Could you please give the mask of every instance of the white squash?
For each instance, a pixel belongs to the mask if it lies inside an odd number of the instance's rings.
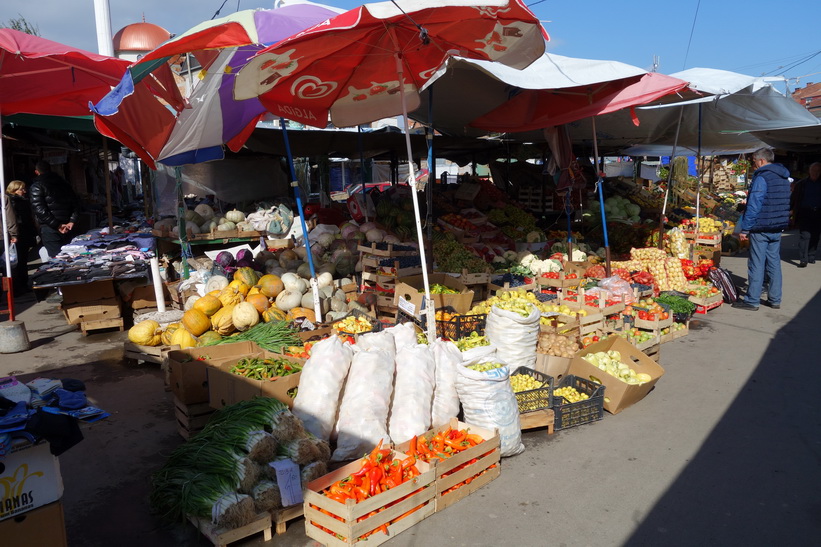
[[[236,229],[236,225],[234,222],[230,221],[225,221],[227,222],[222,223],[217,226],[217,231],[231,231]]]
[[[188,310],[192,309],[194,304],[200,297],[199,295],[192,295],[187,298],[184,304],[184,311],[188,311]]]
[[[291,290],[287,289],[283,291],[277,296],[275,301],[277,308],[287,312],[293,308],[301,306],[302,294],[293,290]]]
[[[209,293],[215,290],[220,290],[220,291],[228,286],[230,282],[225,276],[219,275],[214,275],[209,278],[206,284],[205,292]]]
[[[207,221],[214,219],[215,213],[212,207],[207,204],[204,203],[197,205],[194,209],[195,212],[200,215],[201,218]]]
[[[325,271],[317,274],[317,283],[320,288],[329,287],[331,286],[333,281],[333,277],[331,273]]]
[[[200,216],[196,211],[192,210],[186,210],[185,215],[185,220],[188,222],[192,222],[198,226],[202,224],[206,219]]]
[[[297,287],[297,282],[301,280],[298,275],[292,272],[286,272],[281,275],[280,278],[286,290],[293,290]]]
[[[242,302],[233,307],[232,313],[232,322],[238,331],[244,331],[260,322],[260,315],[257,309],[250,302]]]
[[[294,286],[294,290],[302,294],[309,290],[309,282],[302,278],[298,278]]]
[[[245,214],[241,211],[236,209],[229,211],[225,214],[225,218],[229,221],[236,223],[241,222],[245,220]]]

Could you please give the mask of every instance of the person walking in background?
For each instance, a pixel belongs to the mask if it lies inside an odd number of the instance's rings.
[[[799,243],[799,269],[816,262],[816,254],[821,234],[821,162],[815,162],[809,166],[809,176],[799,181],[796,185],[792,196],[791,207],[800,236]]]
[[[756,168],[754,172],[740,231],[740,239],[750,241],[750,255],[748,259],[748,286],[746,296],[732,304],[733,308],[754,311],[758,311],[765,275],[769,278],[768,299],[765,304],[779,310],[782,298],[782,280],[780,250],[781,236],[783,231],[788,228],[790,211],[790,185],[788,169],[780,164],[772,163],[774,156],[772,149],[762,148],[753,153],[753,163]]]
[[[9,183],[6,189],[7,199],[11,204],[16,218],[17,226],[17,239],[16,246],[18,258],[18,264],[13,270],[14,293],[18,295],[28,292],[28,265],[29,251],[36,246],[37,229],[30,203],[26,195],[26,184],[18,179]]]
[[[30,188],[30,200],[36,218],[40,225],[40,232],[42,243],[50,257],[56,256],[63,245],[71,241],[71,233],[79,217],[79,200],[68,182],[62,177],[52,172],[50,163],[40,159],[35,166],[36,176]]]
[[[8,230],[9,244],[16,246],[18,232],[18,228],[14,211],[10,200],[5,199],[5,219]],[[5,247],[5,241],[2,234],[2,217],[0,217],[0,273],[7,278],[6,269],[5,253],[8,251]],[[4,285],[0,283],[0,296],[5,297]],[[12,270],[16,267],[12,265]]]

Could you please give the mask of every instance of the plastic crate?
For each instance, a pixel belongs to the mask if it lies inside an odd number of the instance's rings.
[[[589,396],[587,400],[572,403],[560,396],[553,396],[553,408],[555,417],[554,426],[556,430],[566,429],[600,420],[603,416],[604,393],[605,387],[592,381],[572,375],[566,375],[560,382],[558,387],[573,387],[578,391]]]
[[[436,324],[437,336],[451,340],[456,340],[468,336],[474,331],[482,337],[485,333],[487,314],[476,314],[472,315],[461,315],[454,317],[450,320],[436,320]],[[450,313],[453,313],[452,308],[450,308]],[[448,307],[444,309],[448,312]]]
[[[540,410],[547,409],[553,406],[553,395],[554,381],[553,377],[527,367],[521,366],[511,373],[511,377],[517,374],[524,374],[530,376],[538,381],[542,382],[542,387],[515,393],[520,414]]]

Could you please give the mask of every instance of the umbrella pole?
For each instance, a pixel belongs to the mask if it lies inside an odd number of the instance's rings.
[[[0,218],[2,218],[2,234],[3,238],[5,263],[5,275],[7,287],[7,295],[9,319],[11,322],[15,320],[12,280],[11,260],[8,251],[10,244],[10,240],[6,215],[5,169],[4,162],[2,140],[2,121],[0,118]],[[18,260],[22,259],[18,256]]]
[[[411,193],[414,209],[423,279],[423,283],[425,294],[425,311],[427,318],[426,324],[428,341],[432,343],[436,338],[435,309],[431,296],[425,251],[424,237],[422,228],[421,217],[417,192],[418,188],[412,161],[412,149],[409,131],[407,107],[404,88],[403,67],[399,54],[395,52],[403,119],[403,126],[406,144],[408,162],[409,166]]]
[[[680,107],[680,112],[669,165],[667,181],[667,187],[665,191],[665,195],[662,212],[661,212],[659,228],[659,243],[658,248],[663,250],[663,237],[665,225],[666,210],[670,191],[672,185],[673,165],[673,158],[675,157],[677,150],[677,146],[683,114],[684,106]]]
[[[426,140],[428,147],[428,167],[427,206],[426,224],[427,228],[427,235],[429,239],[432,237],[433,219],[433,194],[436,182],[436,162],[433,143],[434,134],[433,125],[433,87],[428,88],[428,126],[426,129]]]
[[[103,162],[105,186],[106,190],[106,205],[109,233],[113,233],[113,219],[111,195],[111,182],[110,171],[108,167],[109,157],[107,138],[103,136],[103,150],[104,162]]]
[[[183,279],[188,279],[190,275],[188,260],[192,255],[189,243],[187,237],[186,219],[185,218],[186,208],[182,188],[182,184],[181,167],[177,166],[175,169],[176,189],[178,205],[178,238],[180,242],[182,264],[183,268]]]
[[[300,188],[296,176],[292,154],[288,137],[285,119],[280,118],[280,124],[282,129],[292,187],[293,187],[303,234],[304,243],[307,251],[306,253],[311,275],[310,284],[312,290],[316,320],[321,322],[323,317],[321,311],[319,292],[311,249],[306,221],[305,221]]]
[[[701,179],[700,177],[701,173],[698,167],[698,160],[701,156],[702,140],[702,103],[698,103],[698,138],[697,161],[696,166],[698,181],[697,179],[696,198],[696,236],[699,230],[700,206]]]
[[[362,190],[363,208],[366,222],[369,222],[367,202],[367,196],[365,178],[364,174],[365,172],[364,147],[362,139],[362,130],[361,126],[357,126],[358,134],[358,145],[360,158],[361,174],[361,184]],[[343,165],[343,173],[344,171],[344,163]]]
[[[596,184],[598,191],[602,221],[603,235],[605,251],[605,269],[607,278],[611,275],[611,257],[608,232],[606,221],[606,215],[604,206],[603,181],[599,167],[599,157],[597,141],[597,137],[595,116],[591,117],[593,137],[593,146],[597,180]]]

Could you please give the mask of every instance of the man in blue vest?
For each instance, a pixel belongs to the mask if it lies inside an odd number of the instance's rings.
[[[746,296],[733,304],[734,308],[752,311],[758,311],[765,275],[769,278],[768,299],[764,304],[774,309],[780,309],[782,294],[782,282],[780,246],[782,232],[788,228],[789,222],[791,193],[790,189],[789,170],[780,164],[772,163],[774,156],[772,149],[762,148],[753,153],[753,163],[756,168],[754,172],[740,231],[741,240],[750,239],[750,255],[748,261],[748,286]]]

